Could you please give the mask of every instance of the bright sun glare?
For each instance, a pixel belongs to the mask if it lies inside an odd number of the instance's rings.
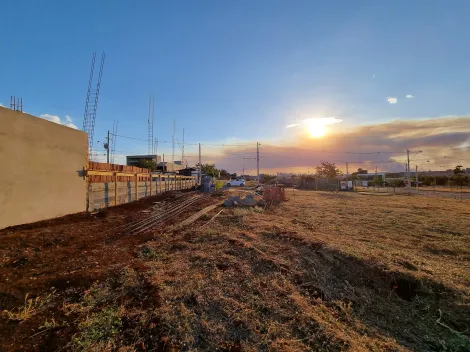
[[[343,121],[334,117],[325,117],[321,118],[311,118],[302,120],[301,123],[296,123],[286,126],[286,128],[290,128],[305,125],[306,129],[312,138],[316,138],[323,137],[328,131],[327,126],[341,122]]]
[[[326,134],[327,130],[325,123],[320,119],[306,119],[308,120],[304,120],[304,122],[311,137],[316,138],[322,137]]]

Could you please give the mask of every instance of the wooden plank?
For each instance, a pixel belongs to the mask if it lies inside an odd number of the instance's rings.
[[[118,178],[117,173],[114,173],[114,181],[115,193],[114,191],[115,195],[115,203],[113,204],[118,205],[118,193],[117,178]]]
[[[135,177],[135,200],[138,200],[138,175],[136,172]]]
[[[113,174],[113,172],[107,171],[100,171],[92,170],[88,170],[86,171],[88,176],[96,175],[103,176],[112,176]]]
[[[136,173],[119,172],[117,173],[113,171],[106,171],[90,170],[86,170],[87,175],[89,176],[93,175],[104,176],[114,176],[115,174],[118,176],[131,177],[135,177],[133,176],[137,175],[141,177],[150,177],[150,174],[146,173],[140,173],[136,174]]]
[[[214,221],[224,210],[223,208],[222,210],[221,210],[216,214],[207,222],[203,225],[202,224],[201,228],[204,227]]]
[[[191,224],[201,217],[202,216],[219,206],[219,204],[215,204],[207,207],[194,214],[185,220],[183,221],[178,225],[177,224],[177,228],[180,227],[186,226]]]

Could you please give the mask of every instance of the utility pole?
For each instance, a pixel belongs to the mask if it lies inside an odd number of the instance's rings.
[[[376,181],[377,179],[377,164],[375,167],[375,177],[374,177]],[[374,181],[374,191],[375,189],[376,184]],[[379,192],[380,192],[380,189],[378,185],[377,187]]]
[[[202,183],[201,182],[202,165],[201,160],[201,145],[199,142],[199,165],[198,180],[198,184]]]
[[[109,145],[110,137],[110,132],[108,129],[107,136],[107,141],[105,145],[107,152],[107,164],[109,164],[110,160],[110,149]]]
[[[158,140],[159,139],[155,138],[154,143],[154,149],[157,165],[158,163],[158,159],[157,155],[158,149]]]
[[[176,127],[176,123],[174,119],[173,122],[173,128],[172,145],[172,171],[174,171],[174,167],[175,147],[175,139]]]
[[[243,180],[245,177],[244,164],[243,165],[243,170],[242,172],[243,176]]]
[[[260,180],[259,165],[259,146],[260,144],[261,143],[257,142],[257,179],[258,185],[260,184]]]
[[[346,162],[346,166],[347,176],[349,178],[348,164],[348,162]]]
[[[407,149],[407,180],[408,182],[407,186],[409,194],[411,194],[411,187],[410,170],[410,151],[411,150]]]
[[[418,165],[416,165],[416,187],[417,193],[419,193],[419,189],[418,174]]]
[[[182,167],[185,167],[184,159],[185,155],[185,149],[184,151],[185,145],[185,133],[184,133],[185,131],[183,127],[182,147],[182,154],[181,163]]]

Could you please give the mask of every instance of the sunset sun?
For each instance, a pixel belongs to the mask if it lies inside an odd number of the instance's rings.
[[[328,130],[327,126],[341,122],[343,120],[333,117],[324,117],[320,118],[311,118],[302,120],[301,123],[297,123],[286,126],[288,128],[304,126],[310,137],[315,138],[319,138],[324,136],[327,134]]]
[[[326,134],[327,130],[326,126],[323,120],[321,119],[308,119],[304,121],[304,123],[310,136],[314,138],[318,138],[323,136]]]

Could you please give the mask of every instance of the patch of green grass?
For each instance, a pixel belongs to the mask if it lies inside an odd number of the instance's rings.
[[[164,255],[157,252],[152,248],[146,244],[144,244],[141,248],[139,253],[139,257],[143,260],[162,259],[160,258]]]
[[[210,217],[208,214],[204,214],[200,217],[200,221],[201,220],[207,221],[211,219],[211,215]]]
[[[78,336],[74,338],[73,343],[78,350],[87,350],[92,346],[96,345],[102,342],[107,342],[107,345],[112,344],[116,337],[121,333],[122,323],[118,309],[108,307],[99,312],[94,313],[83,322],[79,324],[79,331]]]

